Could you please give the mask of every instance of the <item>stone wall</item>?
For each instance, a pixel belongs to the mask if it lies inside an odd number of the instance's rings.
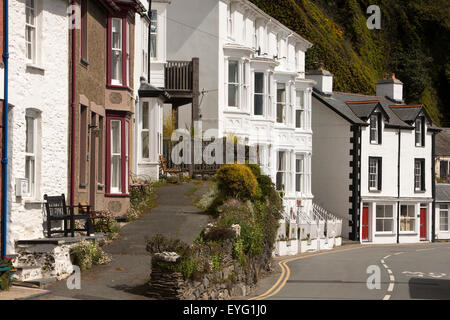
[[[163,252],[152,255],[152,266],[151,279],[149,284],[150,288],[148,292],[149,296],[157,299],[172,300],[222,300],[246,296],[252,291],[261,274],[270,269],[270,259],[262,258],[257,259],[250,262],[249,266],[243,268],[237,261],[219,271],[208,273],[194,279],[184,280],[183,275],[179,272],[169,270],[179,261],[180,256],[172,252]]]

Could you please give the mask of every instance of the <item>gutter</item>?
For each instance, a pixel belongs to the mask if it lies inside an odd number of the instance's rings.
[[[9,5],[9,0],[4,0],[4,50],[3,54],[4,70],[4,96],[3,119],[3,157],[1,161],[3,166],[2,194],[2,227],[1,254],[0,258],[6,256],[7,240],[7,222],[8,212],[7,207],[8,183],[8,110],[8,100],[8,77],[9,45],[9,23],[8,25],[9,13],[8,9]]]
[[[71,112],[71,133],[70,170],[70,205],[72,206],[74,205],[74,201],[75,185],[74,187],[75,179],[75,137],[76,115],[76,105],[75,101],[76,87],[76,29],[72,27],[72,63],[71,67],[72,71],[71,82],[71,106],[70,104]],[[77,5],[76,0],[72,0],[72,5],[75,6]]]

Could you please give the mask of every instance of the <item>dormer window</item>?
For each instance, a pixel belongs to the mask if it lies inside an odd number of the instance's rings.
[[[370,117],[370,143],[373,144],[381,144],[381,115],[379,114],[372,114]]]
[[[423,117],[420,117],[416,119],[415,124],[415,145],[419,147],[423,147],[425,144],[425,138],[424,121]]]

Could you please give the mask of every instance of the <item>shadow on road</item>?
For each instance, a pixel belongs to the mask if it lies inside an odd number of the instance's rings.
[[[410,297],[414,299],[422,299],[445,300],[450,300],[450,280],[441,279],[437,279],[411,278],[408,283],[409,285],[409,289]]]

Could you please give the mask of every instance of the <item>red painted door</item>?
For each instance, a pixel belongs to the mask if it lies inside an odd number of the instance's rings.
[[[420,238],[422,239],[426,239],[427,237],[427,223],[426,225],[427,218],[427,209],[425,208],[421,208],[420,211]]]
[[[362,241],[368,241],[369,239],[369,208],[367,207],[363,207],[362,224]]]

